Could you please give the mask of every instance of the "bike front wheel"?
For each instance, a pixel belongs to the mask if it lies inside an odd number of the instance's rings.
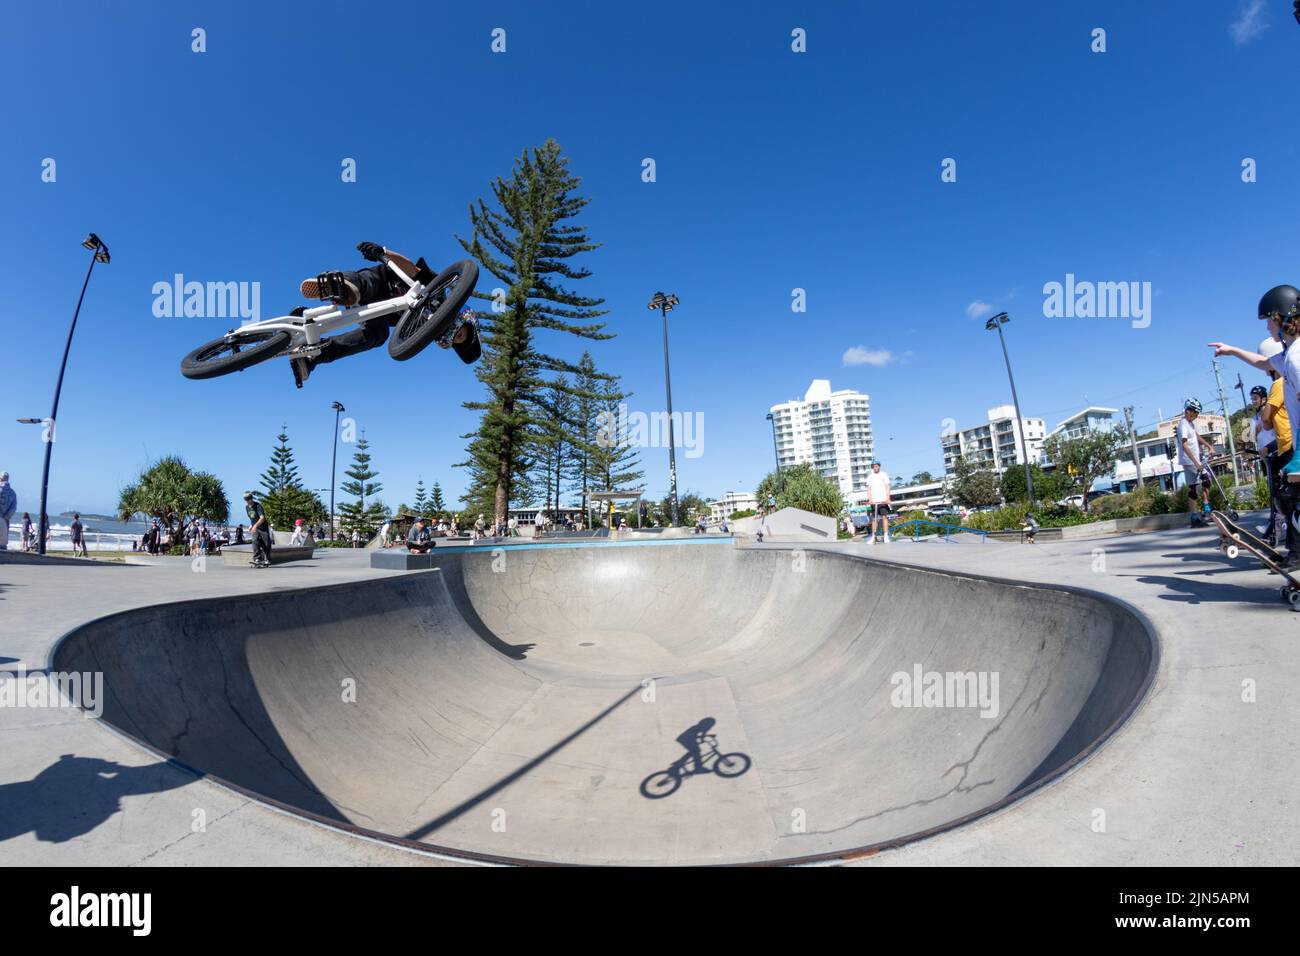
[[[282,330],[243,333],[211,341],[197,348],[184,357],[181,362],[181,373],[189,379],[208,379],[240,371],[276,356],[289,347],[290,334]]]
[[[641,782],[640,789],[642,795],[649,799],[660,799],[668,796],[675,792],[681,785],[681,780],[680,776],[669,771],[660,771],[650,775]]]
[[[471,260],[463,260],[453,264],[439,274],[416,302],[402,315],[388,342],[389,355],[395,360],[404,361],[414,357],[447,332],[455,318],[468,301],[476,284],[479,270],[477,264]]]
[[[719,776],[726,778],[738,777],[748,771],[751,765],[751,759],[743,753],[732,753],[719,756],[714,767],[715,773]]]

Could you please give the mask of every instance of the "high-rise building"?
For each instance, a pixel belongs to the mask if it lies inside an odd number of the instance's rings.
[[[823,476],[837,481],[842,494],[849,494],[865,485],[873,452],[873,444],[868,395],[849,389],[832,391],[829,380],[814,380],[801,401],[795,400],[771,406],[778,461],[782,468],[808,462]]]
[[[1038,463],[1042,455],[1042,446],[1046,433],[1044,420],[1036,418],[1022,418],[1020,432],[1016,427],[1015,409],[1013,405],[1004,405],[987,410],[987,422],[959,431],[952,431],[941,435],[945,473],[950,476],[955,473],[955,459],[962,457],[980,467],[993,469],[999,474],[1008,468],[1024,464],[1021,448],[1021,430],[1030,463]]]

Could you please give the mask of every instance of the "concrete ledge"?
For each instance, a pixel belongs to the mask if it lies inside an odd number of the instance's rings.
[[[1187,513],[1151,515],[1134,518],[1108,519],[1084,524],[1052,528],[1040,528],[1036,536],[1038,541],[1056,541],[1082,539],[1119,534],[1159,531],[1184,528],[1188,525],[1189,517]],[[991,540],[1019,541],[1022,533],[1018,528],[986,532]]]
[[[313,547],[295,547],[273,546],[270,551],[270,563],[274,565],[301,560],[308,560],[312,558],[314,551]],[[222,548],[221,556],[226,567],[251,567],[253,550],[251,545],[235,545]]]
[[[403,571],[418,570],[428,570],[434,568],[435,552],[424,554],[413,554],[404,550],[390,549],[384,549],[370,554],[370,567],[376,569]]]

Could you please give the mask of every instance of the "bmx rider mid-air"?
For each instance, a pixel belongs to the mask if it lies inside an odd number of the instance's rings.
[[[397,275],[382,262],[385,258],[413,280],[417,277],[421,266],[402,255],[373,242],[363,241],[356,246],[363,258],[378,265],[355,271],[330,271],[302,281],[299,288],[304,298],[330,300],[345,308],[378,302],[404,294],[407,290]],[[385,345],[391,330],[401,318],[401,312],[362,321],[357,329],[323,340],[318,355],[294,357],[291,362],[295,383],[300,389],[316,366]],[[448,341],[443,346],[463,344],[474,332],[467,324],[458,323]],[[300,307],[291,314],[301,315],[304,309]]]

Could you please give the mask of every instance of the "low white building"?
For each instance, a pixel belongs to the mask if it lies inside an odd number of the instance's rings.
[[[946,506],[951,503],[947,493],[947,481],[937,481],[901,487],[891,484],[890,493],[892,508],[895,513],[919,510],[928,511],[933,508]],[[864,489],[844,497],[846,506],[851,513],[865,509],[869,498],[868,492]]]
[[[728,519],[738,511],[757,510],[758,500],[755,494],[747,492],[726,492],[719,500],[709,502],[712,520],[716,522],[724,519]]]

